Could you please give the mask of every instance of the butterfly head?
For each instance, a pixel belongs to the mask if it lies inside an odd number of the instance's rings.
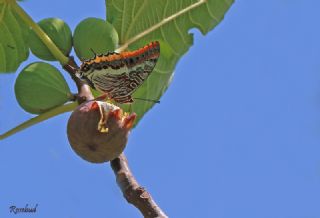
[[[83,72],[82,71],[78,69],[75,73],[75,76],[80,79],[82,79],[83,75]]]
[[[75,76],[87,84],[92,88],[95,88],[94,85],[91,80],[89,80],[85,73],[86,72],[84,72],[80,69],[75,72]]]

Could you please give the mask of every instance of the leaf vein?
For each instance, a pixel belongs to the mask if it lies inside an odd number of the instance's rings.
[[[120,39],[122,44],[123,37],[124,25],[125,12],[124,14],[125,10],[126,1],[124,0],[123,3],[122,19],[121,22],[122,20],[121,27],[121,34]]]
[[[168,42],[169,43],[167,43],[170,48],[175,56],[179,56],[179,53],[174,50],[176,49],[173,49],[173,47],[171,45],[166,38],[166,35],[163,31],[163,27],[160,28],[162,37],[163,37],[164,41]]]
[[[205,4],[208,11],[210,17],[212,18],[217,22],[219,22],[219,20],[215,15],[214,17],[213,13],[210,8],[208,4]]]
[[[180,29],[177,24],[177,22],[178,21],[174,20],[174,25],[182,39],[182,42],[186,45],[188,46],[188,44],[186,40],[184,35]]]
[[[144,10],[144,6],[145,7],[148,0],[144,0],[138,11],[131,22],[124,38],[125,40],[128,39],[130,33],[132,29],[135,25],[135,23],[138,18],[140,14]]]
[[[204,28],[201,23],[195,21],[192,16],[190,11],[189,13],[188,11],[188,16],[192,24],[194,24],[194,26],[197,26],[204,29]]]
[[[113,4],[114,8],[120,12],[120,14],[123,10],[120,8],[114,3]]]

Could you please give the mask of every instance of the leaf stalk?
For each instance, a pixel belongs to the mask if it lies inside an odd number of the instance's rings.
[[[47,47],[52,54],[60,63],[63,66],[67,64],[69,60],[60,50],[50,38],[41,28],[37,23],[35,23],[31,17],[15,2],[11,4],[12,9],[18,14],[27,25],[33,29],[36,34],[40,39]]]
[[[76,102],[72,102],[74,103],[71,103],[59,106],[41,114],[26,121],[17,126],[1,135],[0,136],[0,140],[2,140],[10,136],[27,128],[41,122],[58,115],[60,114],[74,110],[78,105],[78,103]]]

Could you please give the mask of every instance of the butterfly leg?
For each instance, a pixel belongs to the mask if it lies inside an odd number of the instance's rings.
[[[107,94],[105,93],[99,96],[92,100],[95,101],[103,101],[109,98]]]
[[[128,98],[126,102],[127,103],[129,104],[129,113],[132,114],[133,110],[132,105],[134,101],[133,100],[131,96],[128,96]]]
[[[134,102],[131,96],[128,96],[124,103],[129,104],[129,113],[131,114],[133,111],[132,107],[132,103]]]
[[[108,132],[108,128],[105,127],[106,123],[108,119],[108,115],[107,114],[109,113],[106,113],[105,108],[103,106],[99,105],[100,119],[98,125],[98,131],[102,133],[106,133]]]
[[[129,106],[129,114],[133,113],[132,112],[132,103],[130,103]]]

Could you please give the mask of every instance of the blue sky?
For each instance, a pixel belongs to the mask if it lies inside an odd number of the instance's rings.
[[[159,104],[149,111],[137,128],[132,131],[126,153],[133,171],[140,184],[147,188],[169,217],[199,218],[320,218],[320,43],[319,14],[320,2],[315,0],[298,0],[242,1],[238,0],[232,7],[221,24],[214,30],[204,37],[194,29],[194,45],[178,64],[173,82]],[[117,185],[112,171],[108,164],[95,165],[81,160],[71,149],[66,138],[66,125],[69,114],[65,114],[28,129],[0,142],[0,217],[15,217],[8,212],[11,205],[21,206],[38,204],[38,212],[31,217],[59,217],[64,218],[99,217],[140,217],[139,212],[125,201]],[[73,29],[85,17],[104,17],[104,1],[66,1],[58,0],[54,2],[35,0],[22,2],[22,6],[37,20],[54,16],[64,19]],[[0,133],[32,117],[19,108],[14,96],[13,84],[17,74],[8,74],[0,76]],[[19,217],[30,217],[30,214],[20,214]],[[31,56],[31,61],[37,60]]]

